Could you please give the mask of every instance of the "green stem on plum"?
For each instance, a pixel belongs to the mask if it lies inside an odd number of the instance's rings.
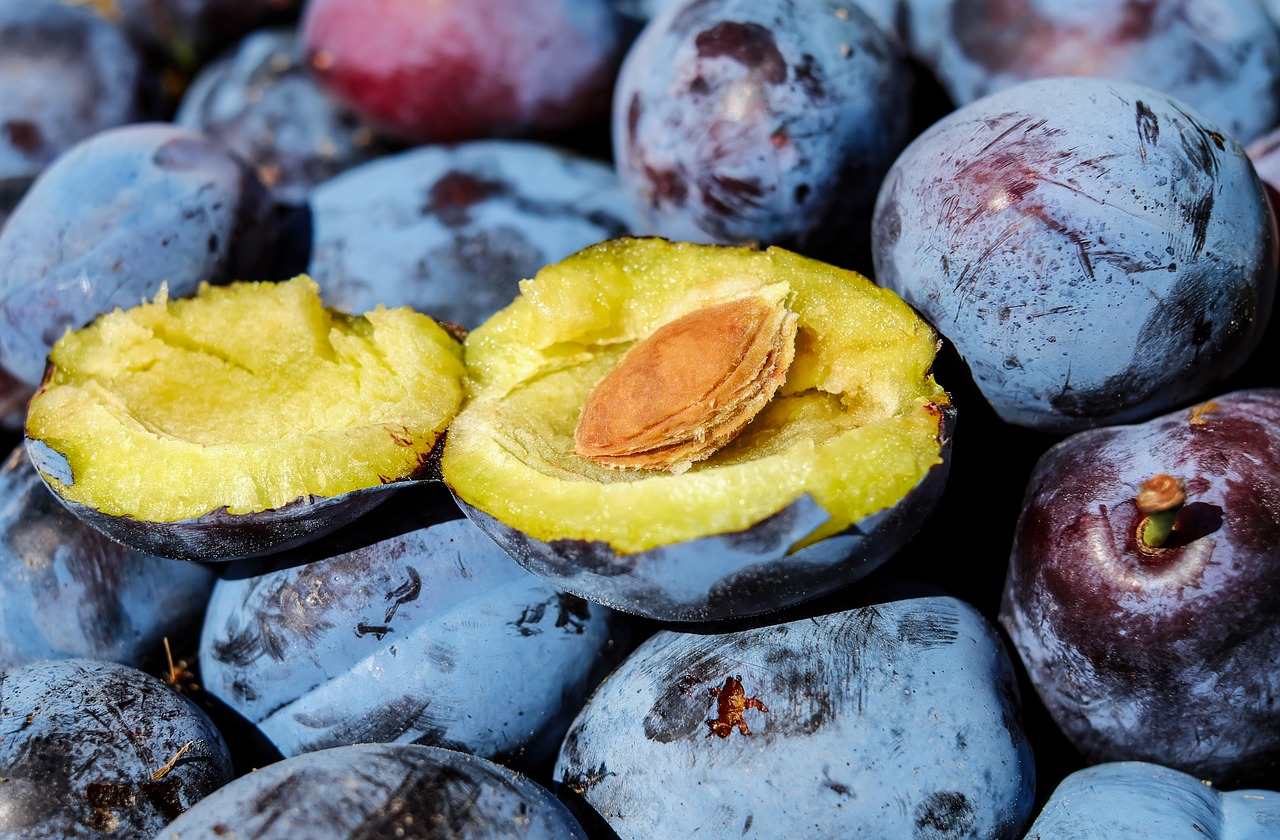
[[[1161,553],[1165,548],[1175,528],[1177,517],[1187,500],[1185,481],[1161,472],[1140,484],[1136,502],[1139,512],[1145,515],[1138,526],[1136,535],[1139,549],[1147,554]]]

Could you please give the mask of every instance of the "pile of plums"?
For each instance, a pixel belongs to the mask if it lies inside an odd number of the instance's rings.
[[[380,0],[0,0],[0,837],[135,838],[917,838],[1280,837],[1280,318],[1274,315],[1280,252],[1280,3],[1273,0]]]

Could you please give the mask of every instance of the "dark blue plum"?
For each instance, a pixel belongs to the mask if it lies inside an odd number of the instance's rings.
[[[411,306],[434,317],[472,329],[516,297],[519,281],[587,246],[636,230],[635,215],[609,166],[547,145],[521,141],[477,141],[453,146],[429,146],[407,151],[358,166],[316,188],[311,195],[314,237],[308,273],[320,284],[327,303],[345,311],[366,311],[379,304]]]
[[[489,761],[454,751],[429,746],[368,744],[333,748],[280,761],[240,778],[211,795],[170,824],[155,840],[196,840],[234,837],[238,840],[375,840],[467,838],[471,840],[585,840],[586,836],[567,809],[546,790],[528,778]]]
[[[177,649],[193,649],[215,577],[206,566],[144,555],[110,540],[72,515],[49,491],[22,450],[15,450],[0,469],[0,669],[43,659],[85,658],[110,660],[148,669],[163,663],[165,638]]]
[[[1280,836],[1280,793],[1269,790],[1218,790],[1192,775],[1146,762],[1119,762],[1096,765],[1072,773],[1058,784],[1026,836],[1046,840],[1096,840],[1100,838],[1157,837],[1166,840],[1268,840]]]
[[[371,132],[350,111],[322,92],[306,67],[296,29],[264,29],[250,34],[231,52],[205,66],[185,93],[174,122],[214,136],[256,167],[259,176],[280,202],[296,205],[304,204],[309,189],[355,164],[368,160],[384,151]]]
[[[1030,79],[1066,76],[1085,76],[1134,82],[1159,90],[1191,105],[1244,144],[1252,141],[1280,121],[1280,33],[1256,0],[1179,0],[1175,3],[1146,0],[1093,0],[1081,4],[1056,0],[913,0],[905,3],[911,50],[935,75],[957,104],[961,105]]]
[[[34,838],[111,838],[144,840],[154,836],[184,810],[233,778],[226,743],[202,710],[162,681],[123,664],[80,659],[40,661],[0,672],[0,837],[27,840]]]
[[[256,725],[286,755],[359,742],[415,742],[450,747],[531,767],[552,757],[560,738],[616,646],[620,620],[607,609],[561,593],[515,564],[469,520],[456,518],[331,557],[300,564],[286,556],[270,570],[253,568],[218,581],[208,608],[201,645],[201,672],[205,688]]]
[[[1277,245],[1273,212],[1246,152],[1227,133],[1180,102],[1147,87],[1093,79],[1063,78],[1024,83],[956,110],[913,141],[888,174],[875,207],[874,246],[876,281],[902,295],[957,347],[987,401],[1006,422],[1054,432],[1143,419],[1200,396],[1243,364],[1264,334],[1275,293]]]
[[[0,227],[29,182],[55,158],[76,143],[100,131],[140,120],[148,116],[147,69],[140,53],[119,28],[87,10],[54,0],[0,0],[0,139]]]
[[[114,14],[131,37],[148,48],[159,51],[177,64],[181,70],[189,72],[211,57],[214,53],[257,28],[290,20],[295,16],[302,4],[301,0],[108,0]]]
[[[77,144],[41,173],[0,232],[0,365],[32,386],[41,381],[50,347],[68,328],[78,328],[105,311],[133,306],[153,297],[165,283],[172,298],[193,294],[200,283],[266,279],[275,231],[275,208],[254,172],[221,144],[202,134],[168,124],[146,123],[103,131]]]
[[[846,264],[869,239],[868,216],[883,175],[907,141],[910,126],[912,75],[894,41],[854,4],[832,0],[704,0],[671,5],[648,23],[627,54],[613,95],[613,155],[625,189],[644,217],[648,232],[674,239],[710,243],[777,245]]]
[[[1030,817],[1034,788],[1033,756],[1023,734],[1013,668],[993,628],[970,606],[954,598],[933,596],[895,600],[792,622],[709,635],[660,631],[640,646],[597,690],[566,735],[554,773],[555,781],[586,801],[621,838],[735,837],[766,838],[824,837],[1015,838]]]

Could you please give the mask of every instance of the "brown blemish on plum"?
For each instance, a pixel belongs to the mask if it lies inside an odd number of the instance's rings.
[[[440,177],[430,188],[424,212],[434,214],[447,227],[460,227],[469,223],[471,219],[469,211],[475,205],[488,200],[505,192],[504,185],[500,182],[481,179],[467,172],[452,171]]]
[[[770,84],[781,84],[787,78],[787,64],[768,30],[759,24],[723,21],[696,35],[695,45],[700,58],[728,58],[741,64]]]
[[[38,125],[28,120],[12,120],[5,123],[3,127],[5,136],[10,144],[16,149],[28,155],[32,155],[40,149],[43,142],[41,133]]]
[[[1188,423],[1192,426],[1202,426],[1207,425],[1206,415],[1211,414],[1219,408],[1217,402],[1209,401],[1193,407],[1190,411]]]
[[[706,721],[709,729],[707,737],[715,735],[723,739],[728,737],[735,728],[745,736],[752,735],[743,713],[748,709],[754,709],[767,714],[769,709],[758,698],[747,697],[739,676],[735,677],[727,677],[722,688],[710,688],[708,693],[717,700],[717,717]]]

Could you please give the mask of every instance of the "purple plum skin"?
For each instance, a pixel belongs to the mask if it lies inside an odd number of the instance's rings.
[[[596,691],[567,734],[553,775],[557,784],[582,797],[621,838],[713,837],[792,838],[798,836],[901,838],[1016,838],[1030,817],[1035,774],[1030,748],[1022,732],[1013,666],[995,631],[971,606],[950,597],[922,597],[888,601],[847,611],[744,630],[706,635],[662,630],[640,645]],[[740,691],[740,714],[735,721],[731,698]]]
[[[260,179],[269,186],[278,201],[292,205],[303,205],[312,187],[386,151],[352,113],[324,93],[307,70],[296,29],[261,29],[244,38],[233,51],[204,66],[184,95],[174,121],[180,125],[215,136],[256,167]]]
[[[0,672],[0,806],[0,836],[8,838],[151,838],[190,806],[232,779],[232,766],[225,742],[206,714],[184,696],[156,678],[123,664],[85,659],[42,660]]]
[[[958,348],[986,400],[1005,422],[1056,433],[1145,419],[1201,396],[1241,365],[1261,340],[1274,300],[1277,258],[1275,221],[1264,190],[1242,147],[1180,103],[1152,90],[1125,83],[1076,78],[1027,82],[952,112],[912,142],[887,175],[875,209],[873,245],[876,281],[898,292]]]
[[[300,565],[286,554],[271,567],[250,567],[216,583],[205,619],[200,658],[203,686],[257,726],[285,756],[359,742],[416,742],[448,747],[531,767],[550,759],[572,717],[596,681],[620,630],[620,618],[604,608],[561,593],[511,562],[491,540],[465,518],[437,523],[357,550]]]
[[[308,272],[321,287],[326,303],[344,311],[366,312],[378,305],[411,306],[438,319],[473,328],[515,299],[521,280],[587,246],[635,231],[638,222],[615,174],[607,165],[536,141],[484,140],[448,146],[427,146],[384,157],[353,168],[314,189],[310,197],[314,235]]]
[[[778,245],[844,264],[868,241],[867,216],[884,173],[909,139],[912,76],[895,42],[855,5],[831,0],[703,0],[669,6],[648,23],[627,54],[614,92],[612,125],[615,164],[626,191],[644,219],[647,232],[673,239],[710,243]]]
[[[1078,770],[1059,782],[1028,832],[1028,838],[1050,840],[1095,840],[1099,838],[1158,837],[1167,840],[1269,840],[1280,835],[1280,793],[1266,789],[1219,791],[1194,776],[1149,762],[1109,762]]]
[[[255,173],[221,144],[202,134],[168,124],[144,123],[102,131],[75,145],[38,176],[0,232],[0,364],[16,377],[36,387],[41,382],[50,348],[67,328],[77,329],[108,310],[131,307],[153,298],[165,282],[171,298],[193,294],[201,282],[224,283],[233,280],[265,280],[275,233],[275,207]]]
[[[1067,737],[1090,762],[1136,760],[1160,763],[1232,787],[1272,770],[1280,756],[1280,673],[1273,664],[1280,660],[1280,495],[1280,389],[1237,391],[1138,425],[1101,428],[1072,435],[1046,452],[1036,466],[1026,492],[1013,543],[1000,616],[1046,708]],[[1140,483],[1162,472],[1186,480],[1188,498],[1169,548],[1161,555],[1149,558],[1140,551],[1135,534],[1141,518],[1134,500]]]
[[[913,0],[906,4],[911,51],[933,72],[958,106],[1027,80],[1063,76],[1084,76],[1133,82],[1156,89],[1185,102],[1221,126],[1241,143],[1249,143],[1280,121],[1280,32],[1256,0],[1181,0],[1167,3],[1108,0],[1074,3],[1056,0]]]
[[[391,840],[399,838],[467,838],[471,840],[587,840],[585,835],[566,807],[532,779],[481,758],[437,747],[399,744],[364,744],[327,749],[277,762],[231,782],[173,821],[155,840],[214,840],[233,836],[239,840]]]
[[[178,650],[194,649],[215,573],[205,566],[145,555],[113,542],[66,511],[44,485],[22,450],[17,448],[0,469],[0,669],[44,659],[86,658],[112,660],[143,669],[164,662],[164,640]]]

